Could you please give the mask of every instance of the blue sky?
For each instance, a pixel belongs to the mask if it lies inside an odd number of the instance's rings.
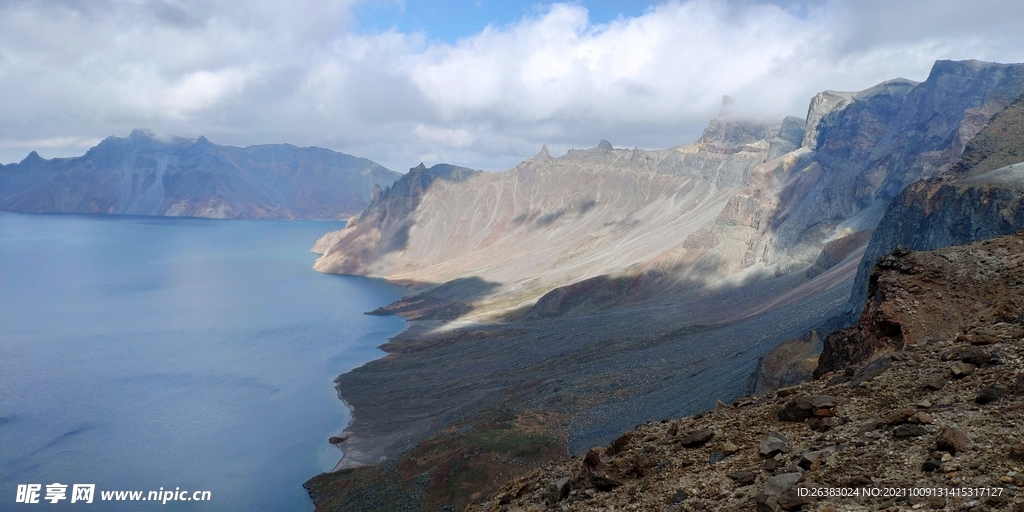
[[[603,137],[617,147],[660,149],[693,142],[729,95],[731,118],[777,123],[787,115],[804,116],[811,96],[824,89],[858,91],[895,77],[924,80],[936,59],[1024,62],[1024,3],[1017,0],[976,0],[967,9],[961,0],[668,0],[656,2],[536,2],[381,0],[118,0],[95,1],[0,0],[0,163],[18,162],[34,149],[45,158],[81,155],[105,136],[126,136],[135,128],[241,146],[274,142],[324,147],[371,159],[395,170],[444,162],[488,170],[508,169],[546,145],[556,157],[569,149],[592,147]]]
[[[489,25],[500,28],[528,16],[536,16],[546,11],[551,4],[533,1],[458,0],[444,1],[406,0],[402,2],[391,0],[370,0],[355,5],[352,11],[356,30],[365,33],[382,32],[393,29],[403,33],[422,32],[429,38],[454,43],[459,39],[475,35]],[[633,17],[641,15],[653,2],[624,0],[620,1],[589,1],[571,2],[587,9],[591,24],[603,24],[621,17]]]

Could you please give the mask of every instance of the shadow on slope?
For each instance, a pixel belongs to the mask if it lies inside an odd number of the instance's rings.
[[[420,283],[415,286],[421,289],[413,294],[403,297],[391,304],[376,309],[366,314],[379,315],[398,315],[408,320],[440,320],[445,321],[454,320],[473,312],[475,308],[473,304],[476,300],[485,298],[498,288],[500,284],[472,276],[457,279],[434,285]]]

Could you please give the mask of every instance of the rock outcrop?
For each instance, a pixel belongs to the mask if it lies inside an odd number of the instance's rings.
[[[1024,296],[1021,289],[1024,284],[1024,241],[1020,236],[999,238],[943,251],[915,252],[900,248],[879,260],[870,275],[866,305],[856,326],[839,331],[826,338],[815,375],[839,371],[850,365],[865,365],[909,346],[950,339],[974,345],[997,344],[1004,333],[993,334],[988,326],[995,325],[1005,328],[1024,322]]]
[[[244,148],[216,145],[206,139],[158,138],[143,130],[135,130],[126,138],[109,137],[80,157],[46,160],[33,152],[21,162],[0,167],[0,210],[22,212],[92,213],[227,218],[336,219],[357,213],[365,208],[374,186],[389,185],[401,175],[368,160],[320,148],[299,148],[289,145],[263,145]]]

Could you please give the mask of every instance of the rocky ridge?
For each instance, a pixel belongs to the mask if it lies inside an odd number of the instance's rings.
[[[858,335],[864,338],[886,336],[891,342],[875,346],[877,357],[866,365],[851,365],[826,373],[817,380],[782,389],[769,396],[746,396],[701,415],[644,423],[603,447],[544,467],[510,483],[470,510],[649,510],[653,511],[742,510],[774,511],[783,510],[856,511],[927,509],[936,510],[1024,510],[1024,434],[1019,427],[1024,418],[1024,305],[1018,287],[1024,285],[1024,233],[969,245],[928,252],[900,251],[877,265],[873,277],[875,303],[865,306]],[[861,493],[857,496],[807,496],[810,490],[832,488]],[[897,343],[892,326],[895,317],[915,329]],[[864,496],[865,490],[918,489],[895,496]],[[979,279],[977,287],[962,288],[969,279]]]
[[[144,130],[134,130],[127,138],[109,137],[80,157],[45,160],[34,151],[20,163],[0,166],[0,210],[18,212],[88,213],[229,218],[330,219],[344,218],[365,208],[374,186],[389,185],[401,175],[368,160],[320,148],[299,148],[286,144],[253,146],[242,148],[214,144],[207,139],[160,138]]]

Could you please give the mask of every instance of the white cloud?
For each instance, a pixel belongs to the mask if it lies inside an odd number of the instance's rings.
[[[603,136],[618,146],[659,148],[692,141],[721,106],[722,95],[733,97],[732,115],[770,119],[804,112],[810,96],[822,89],[858,90],[897,76],[923,80],[935,59],[1024,60],[1024,34],[1015,26],[1024,12],[1016,1],[980,2],[965,10],[961,2],[840,1],[796,4],[705,0],[663,2],[640,16],[591,25],[584,7],[558,3],[505,27],[488,27],[454,44],[430,41],[424,34],[359,34],[349,31],[351,0],[321,0],[244,2],[185,0],[109,0],[83,3],[39,0],[0,3],[0,163],[18,160],[37,146],[46,157],[82,154],[82,141],[127,134],[135,126],[238,145],[274,142],[324,146],[376,160],[397,170],[440,161],[491,169],[508,168],[548,143],[553,152],[594,145]],[[31,143],[65,140],[65,145]]]

